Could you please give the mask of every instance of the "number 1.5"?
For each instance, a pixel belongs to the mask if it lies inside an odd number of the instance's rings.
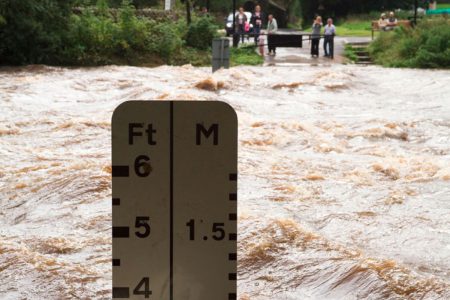
[[[212,230],[212,234],[213,232],[212,238],[217,241],[220,241],[224,239],[226,234],[224,228],[225,224],[223,223],[213,223]],[[195,221],[196,220],[192,219],[190,220],[186,224],[186,225],[189,229],[189,239],[193,241],[194,239],[195,241]],[[208,238],[208,236],[204,236],[202,239],[206,241]]]

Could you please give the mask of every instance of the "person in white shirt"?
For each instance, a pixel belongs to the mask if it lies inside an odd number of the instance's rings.
[[[333,21],[330,17],[327,21],[327,25],[325,25],[324,30],[324,47],[325,57],[328,57],[332,59],[334,58],[334,37],[336,33],[336,30],[334,24],[333,26]]]
[[[276,20],[271,13],[268,17],[267,34],[268,32],[268,40],[269,56],[272,52],[274,56],[276,53],[276,44],[275,46],[272,40],[270,36],[276,33],[278,29],[277,21]]]
[[[244,11],[244,8],[240,6],[239,11],[236,15],[236,32],[239,34],[242,41],[243,44],[244,42],[245,24],[247,21],[247,17]]]

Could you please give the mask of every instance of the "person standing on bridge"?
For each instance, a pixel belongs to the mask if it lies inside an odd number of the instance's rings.
[[[323,25],[321,16],[317,16],[312,26],[311,43],[311,56],[314,57],[314,56],[318,57],[319,55],[319,47],[320,39],[321,29]]]
[[[237,32],[240,36],[242,41],[243,44],[244,42],[245,24],[247,21],[247,17],[244,11],[244,8],[240,6],[239,11],[236,15],[237,24]]]
[[[260,32],[264,23],[264,14],[265,13],[261,12],[261,7],[260,5],[256,5],[255,10],[251,18],[251,22],[249,23],[253,24],[253,31],[255,39],[255,44],[259,44],[258,43]]]
[[[333,21],[330,17],[327,21],[327,25],[325,25],[324,30],[324,47],[325,57],[328,57],[332,59],[334,58],[334,38],[336,31],[334,24],[333,26]]]
[[[276,53],[276,46],[273,41],[272,35],[276,33],[278,29],[277,21],[276,20],[271,13],[268,17],[267,34],[268,32],[268,43],[269,55],[271,55],[272,51],[274,56]]]

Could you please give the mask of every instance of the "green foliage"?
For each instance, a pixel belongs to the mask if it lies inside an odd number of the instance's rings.
[[[199,49],[204,50],[210,48],[212,43],[213,38],[218,36],[217,32],[218,28],[215,24],[212,18],[205,16],[206,17],[201,17],[193,21],[189,26],[187,33],[186,39],[187,45]]]
[[[71,0],[49,0],[45,1],[35,0],[2,0],[0,3],[0,13],[1,17],[0,32],[0,56],[2,59],[1,63],[17,64],[38,63],[46,63],[50,61],[59,61],[59,53],[64,49],[69,26],[69,16],[71,12]]]
[[[211,64],[211,48],[212,39],[217,36],[217,27],[212,18],[207,17],[195,18],[189,27],[183,19],[175,21],[171,18],[156,21],[150,18],[137,16],[135,7],[131,4],[138,1],[123,0],[0,0],[0,55],[2,64],[31,64],[42,63],[52,65],[79,65],[130,64],[152,66],[166,63],[173,64],[190,64],[202,66]],[[235,64],[261,64],[263,59],[256,54],[254,50],[240,49],[235,52]],[[112,11],[109,7],[113,1],[117,8]],[[153,1],[141,0],[142,5]],[[76,10],[72,11],[72,6],[77,6]]]
[[[106,0],[98,0],[95,15],[92,9],[85,9],[80,16],[72,16],[70,35],[71,46],[64,54],[65,64],[86,64],[91,65],[95,64],[122,63],[132,64],[136,62],[141,62],[144,57],[161,60],[161,63],[171,63],[174,56],[180,49],[183,43],[179,30],[181,26],[173,21],[159,22],[143,18],[136,17],[135,8],[126,0],[122,1],[117,17],[110,15]]]
[[[358,58],[355,52],[355,51],[351,45],[347,44],[345,46],[344,52],[344,56],[349,59],[349,60],[353,62],[357,61]]]
[[[181,36],[179,31],[181,26],[173,22],[160,23],[152,22],[154,24],[150,26],[149,30],[151,40],[149,41],[150,49],[153,52],[159,55],[169,62],[175,53],[176,54],[180,50],[183,43]]]
[[[132,4],[136,8],[157,7],[162,7],[164,1],[162,0],[133,0],[129,3]],[[75,5],[80,6],[89,6],[94,5],[98,2],[95,0],[75,0]],[[122,0],[105,0],[106,4],[110,7],[117,8],[122,6]]]
[[[371,19],[364,21],[349,21],[336,26],[336,30],[338,35],[343,36],[370,36],[371,34]]]
[[[194,66],[210,66],[212,58],[211,51],[207,50],[200,50],[190,47],[183,47],[179,53],[174,57],[174,62],[178,65],[190,64]]]
[[[424,20],[414,29],[397,28],[394,32],[384,32],[369,46],[369,51],[376,63],[391,67],[406,67],[429,68],[450,68],[450,20],[445,18],[428,18]]]
[[[264,58],[257,53],[255,48],[257,47],[255,46],[245,46],[243,47],[235,48],[231,48],[231,64],[232,66],[243,65],[262,65],[264,62]]]
[[[324,18],[332,17],[337,20],[343,17],[345,17],[351,14],[358,14],[372,12],[379,12],[400,8],[403,9],[410,9],[414,2],[410,0],[399,0],[395,1],[387,0],[367,0],[363,1],[359,0],[302,0],[302,5],[303,23],[306,28],[311,25],[315,15],[320,15]],[[379,16],[379,13],[377,14],[376,20]]]

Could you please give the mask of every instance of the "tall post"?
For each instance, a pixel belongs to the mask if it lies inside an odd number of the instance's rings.
[[[418,5],[418,0],[415,0],[414,7],[414,26],[417,25],[417,21]]]
[[[236,0],[233,0],[233,6],[232,10],[233,16],[233,24],[232,31],[234,35],[236,27],[235,24],[236,26],[235,20],[236,22],[235,18],[236,20]]]
[[[191,24],[191,9],[190,0],[185,0],[186,12],[186,17],[188,26],[189,25]]]
[[[233,16],[232,33],[233,41],[233,47],[237,47],[238,45],[238,38],[236,36],[236,0],[233,0],[233,6],[232,10]]]

